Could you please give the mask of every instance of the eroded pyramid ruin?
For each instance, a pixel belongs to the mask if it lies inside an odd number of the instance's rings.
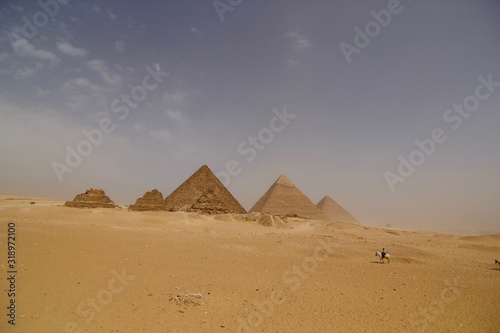
[[[135,204],[129,206],[129,210],[140,211],[158,211],[167,210],[167,207],[163,197],[163,194],[156,189],[146,192],[142,197],[137,199]]]
[[[90,188],[85,193],[79,194],[75,197],[73,201],[67,201],[64,205],[68,207],[83,208],[113,208],[118,207],[110,198],[106,196],[104,190],[100,189],[94,189]]]
[[[256,212],[281,216],[295,216],[303,218],[327,221],[328,219],[311,201],[308,197],[301,192],[286,176],[281,175],[271,186],[268,190],[255,204],[251,209],[250,212]]]
[[[229,213],[237,213],[244,214],[246,211],[207,166],[203,165],[164,200],[168,210],[175,211],[200,212],[212,214]]]
[[[335,221],[347,223],[360,224],[352,215],[329,196],[325,196],[322,200],[318,202],[317,206],[331,221]]]

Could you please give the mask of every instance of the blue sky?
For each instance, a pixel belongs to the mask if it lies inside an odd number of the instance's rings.
[[[0,6],[0,153],[2,157],[1,192],[57,197],[68,199],[90,187],[103,188],[117,203],[130,204],[145,192],[157,187],[166,196],[204,163],[221,176],[233,194],[248,210],[280,174],[285,174],[315,203],[328,194],[365,224],[446,231],[500,232],[500,88],[496,86],[500,79],[500,4],[495,1],[248,1],[68,1],[42,0],[43,6],[34,1],[3,1]],[[399,173],[400,157],[408,162],[413,157],[413,172]],[[431,143],[433,129],[441,129],[444,142]],[[453,105],[466,103],[474,111],[454,111]],[[415,140],[429,143],[428,154],[416,145]],[[67,161],[68,149],[80,155],[75,159]],[[357,50],[346,55],[346,45]],[[93,133],[94,144],[85,134]],[[234,175],[220,173],[229,168]]]

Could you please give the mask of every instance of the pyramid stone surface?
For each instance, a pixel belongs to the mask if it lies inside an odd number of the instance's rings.
[[[135,204],[129,206],[129,210],[140,211],[157,211],[168,210],[164,200],[162,193],[157,190],[158,189],[154,189],[145,193],[142,197],[137,199]]]
[[[73,201],[67,201],[64,205],[68,207],[81,208],[114,208],[118,206],[108,197],[107,197],[102,189],[94,189],[90,188],[85,193],[79,194],[75,197]]]
[[[336,221],[348,223],[359,224],[359,223],[352,215],[329,196],[325,196],[319,203],[318,201],[317,207],[327,216],[328,216],[331,221]]]
[[[309,200],[309,198],[305,195],[285,176],[281,175],[271,186],[268,190],[254,205],[249,212],[257,212],[281,216],[297,216],[303,218],[325,221],[329,219]]]
[[[229,213],[235,213],[246,214],[245,210],[207,166],[203,165],[164,200],[168,210],[175,211],[200,212],[212,214]]]

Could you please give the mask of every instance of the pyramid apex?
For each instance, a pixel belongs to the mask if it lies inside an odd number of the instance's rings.
[[[284,175],[280,175],[278,179],[275,181],[275,185],[276,184],[282,185],[290,187],[295,187],[295,185]]]
[[[320,221],[326,221],[328,220],[327,216],[322,213],[318,207],[314,205],[307,196],[303,193],[284,175],[280,175],[277,179],[266,192],[254,205],[249,212],[259,212],[264,214],[268,214],[282,216],[292,216]]]
[[[169,195],[164,200],[168,210],[193,211],[209,213],[239,213],[243,214],[247,212],[232,195],[224,185],[210,169],[207,165],[203,165],[195,172]]]
[[[206,165],[202,165],[201,167],[196,170],[194,174],[213,174],[212,170]]]
[[[330,196],[326,195],[319,201],[321,202],[330,201],[334,201]]]
[[[346,210],[341,206],[333,199],[330,196],[326,195],[316,205],[319,209],[333,221],[337,221],[341,222],[359,224],[359,222]]]

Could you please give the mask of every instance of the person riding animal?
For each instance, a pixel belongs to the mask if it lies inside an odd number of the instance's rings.
[[[384,259],[387,253],[388,252],[384,249],[386,248],[383,248],[381,253],[382,259]]]

